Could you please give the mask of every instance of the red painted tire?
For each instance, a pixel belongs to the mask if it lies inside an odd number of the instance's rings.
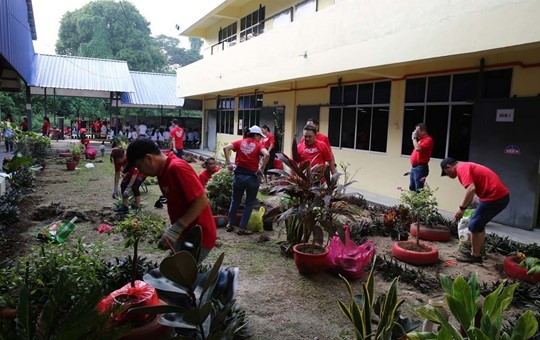
[[[430,245],[425,243],[420,244],[427,247],[431,250],[428,252],[420,252],[412,251],[405,249],[400,246],[401,243],[416,243],[416,241],[399,241],[394,243],[392,249],[392,253],[395,258],[406,263],[414,265],[429,265],[438,262],[439,257],[438,250],[434,247]]]
[[[68,158],[72,157],[72,156],[71,152],[62,152],[58,154],[58,157],[63,158]]]
[[[420,233],[419,237],[421,240],[441,242],[445,242],[449,241],[451,237],[451,233],[449,229],[443,226],[439,227],[431,228],[421,225],[420,226]],[[413,237],[417,237],[417,230],[416,223],[412,223],[410,226],[410,230],[409,232]]]
[[[303,275],[318,274],[326,271],[328,267],[327,258],[328,252],[328,248],[324,248],[315,244],[305,243],[297,244],[293,247],[294,257],[294,261],[297,267],[300,274]],[[324,251],[321,253],[306,253],[301,250],[306,248],[318,248]]]
[[[540,282],[540,274],[536,273],[532,275],[534,276],[527,275],[527,269],[520,267],[518,262],[516,262],[517,256],[507,256],[503,263],[503,269],[506,274],[511,277],[527,282],[531,283]]]

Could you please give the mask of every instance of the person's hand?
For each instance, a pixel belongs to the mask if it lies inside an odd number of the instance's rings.
[[[114,199],[118,198],[118,188],[116,187],[114,188],[113,189],[112,194],[112,198]]]
[[[183,224],[177,222],[177,223],[173,224],[168,228],[165,230],[160,239],[158,243],[158,248],[163,250],[170,249],[170,246],[174,245],[178,239],[184,228]]]
[[[256,173],[258,179],[260,183],[261,182],[262,182],[264,178],[264,174],[262,170],[260,168]]]
[[[235,167],[234,163],[230,162],[229,162],[227,166],[227,168],[229,172],[233,172]]]
[[[417,139],[418,137],[418,133],[416,129],[414,131],[413,129],[412,135],[412,139]]]
[[[131,192],[131,186],[128,185],[122,194],[123,199],[124,198],[128,198],[130,196]]]
[[[177,153],[177,150],[175,146],[173,149],[174,154],[175,153]]]
[[[464,211],[460,209],[458,209],[455,214],[454,217],[454,222],[459,222],[459,220],[463,217]]]

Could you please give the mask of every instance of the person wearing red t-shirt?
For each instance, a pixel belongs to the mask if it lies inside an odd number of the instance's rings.
[[[213,175],[213,174],[219,170],[216,166],[215,159],[212,157],[208,157],[204,162],[204,168],[199,174],[199,178],[201,182],[201,184],[205,187],[206,185]]]
[[[317,119],[313,118],[308,118],[306,125],[310,125],[315,127],[317,132],[315,136],[315,139],[325,144],[331,152],[333,161],[335,167],[335,158],[333,154],[330,142],[328,137],[324,134],[319,131],[319,122]],[[297,144],[300,144],[305,141],[303,136],[302,136],[299,143]]]
[[[122,170],[122,167],[126,166],[127,161],[125,149],[121,147],[116,147],[111,150],[110,158],[110,162],[114,164],[115,171],[114,180],[114,185],[112,193],[112,198],[117,198],[119,192],[118,189],[119,181]]]
[[[468,253],[463,257],[457,258],[457,261],[471,263],[482,263],[481,249],[485,239],[485,225],[508,206],[510,199],[509,191],[497,174],[490,169],[482,165],[470,162],[459,162],[454,159],[449,157],[444,159],[441,163],[441,167],[442,171],[441,176],[447,176],[453,179],[457,177],[460,182],[465,189],[465,194],[454,217],[454,221],[459,221],[463,216],[464,212],[472,201],[475,194],[479,197],[480,202],[470,219],[468,226],[471,236],[472,253]]]
[[[409,190],[417,192],[424,187],[425,181],[429,173],[429,168],[428,164],[433,150],[433,139],[428,133],[427,127],[424,123],[420,123],[415,126],[415,129],[412,134],[412,142],[414,148],[411,155],[410,160],[411,165]]]
[[[230,155],[232,150],[236,153],[235,162],[236,166],[234,172],[232,187],[232,198],[228,214],[229,225],[227,227],[228,232],[235,231],[235,227],[231,224],[234,220],[245,191],[246,195],[245,206],[237,233],[239,235],[248,235],[252,232],[247,230],[247,225],[253,210],[253,205],[256,198],[265,167],[269,158],[269,153],[262,143],[263,133],[260,127],[253,125],[249,130],[246,138],[230,143],[223,148],[225,159],[231,171],[233,166],[230,162]],[[263,158],[262,163],[259,167],[259,159],[261,155]]]
[[[42,135],[45,136],[49,136],[50,132],[50,121],[48,117],[46,116],[45,115],[44,120],[42,127]]]
[[[184,145],[183,147],[184,135],[184,131],[178,124],[178,123],[177,119],[173,119],[172,124],[173,127],[170,132],[171,144],[171,148],[178,158],[183,158],[183,153]]]
[[[316,137],[317,132],[315,127],[311,125],[307,125],[304,127],[303,140],[297,147],[299,163],[310,162],[312,168],[316,164],[322,165],[321,169],[325,170],[325,166],[327,162],[332,175],[336,172],[336,170],[331,151],[326,144],[317,140]]]
[[[274,161],[276,157],[275,144],[275,136],[271,133],[270,129],[267,125],[263,125],[261,128],[264,135],[264,138],[262,139],[262,143],[269,153],[269,161],[268,161],[264,171],[265,179],[266,181],[268,176],[267,171],[273,169],[274,167]]]
[[[158,244],[160,249],[169,249],[169,244],[178,250],[180,245],[178,241],[183,240],[188,230],[199,224],[202,230],[202,237],[200,255],[198,261],[201,262],[215,246],[217,234],[216,227],[207,196],[204,188],[201,184],[196,173],[190,164],[170,153],[166,156],[162,154],[157,144],[148,138],[140,138],[129,144],[127,151],[128,167],[131,163],[142,173],[148,176],[157,176],[159,186],[163,195],[167,200],[167,210],[171,224],[164,232]]]
[[[146,175],[138,171],[134,165],[130,165],[123,168],[124,176],[120,187],[122,194],[122,204],[118,208],[114,210],[116,213],[125,214],[129,213],[129,197],[133,192],[134,200],[134,204],[132,208],[134,212],[138,212],[140,209],[140,201],[141,201],[139,188],[146,178]]]
[[[20,127],[21,131],[26,132],[28,131],[28,119],[25,117],[24,117],[20,125]]]

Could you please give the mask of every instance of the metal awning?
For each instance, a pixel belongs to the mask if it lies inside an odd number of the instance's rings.
[[[173,109],[184,106],[184,99],[176,97],[176,75],[172,74],[137,72],[130,72],[135,87],[135,91],[130,93],[124,92],[121,96],[121,101],[119,106],[126,107],[158,108]]]

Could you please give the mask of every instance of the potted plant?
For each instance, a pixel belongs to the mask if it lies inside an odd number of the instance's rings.
[[[134,306],[143,306],[160,304],[155,290],[144,282],[137,279],[137,266],[139,257],[138,250],[139,243],[145,239],[150,243],[154,242],[162,231],[165,226],[165,220],[153,214],[141,212],[137,214],[129,214],[112,229],[112,233],[121,234],[124,238],[124,248],[133,248],[131,275],[130,282],[121,288],[114,291],[102,300],[98,305],[98,309],[104,313],[110,310],[113,306],[118,305],[122,306],[122,313],[115,315],[115,320],[121,323],[129,320],[133,321],[125,312],[130,308]],[[140,321],[143,321],[148,317],[142,314]]]
[[[531,283],[540,282],[540,259],[535,257],[527,256],[524,253],[520,252],[515,255],[511,255],[506,257],[503,263],[503,269],[506,274],[511,277],[527,282]]]
[[[400,198],[401,203],[408,208],[416,222],[411,225],[411,229],[416,228],[416,235],[420,235],[420,222],[428,220],[431,215],[437,213],[437,202],[431,189],[426,186],[418,192],[410,191],[402,191]],[[432,264],[438,261],[438,250],[433,246],[419,242],[420,237],[417,237],[416,242],[412,241],[398,241],[394,243],[392,250],[393,256],[404,262],[417,265],[425,265]]]
[[[73,144],[72,145],[70,149],[72,160],[78,163],[83,153],[83,150],[80,144],[77,143],[75,143]]]
[[[167,305],[134,308],[129,311],[130,314],[152,314],[159,315],[158,320],[160,324],[175,328],[176,337],[184,339],[222,339],[247,338],[245,316],[236,305],[235,298],[238,276],[238,268],[221,268],[224,257],[223,252],[210,269],[204,270],[198,265],[201,237],[201,227],[196,227],[189,230],[179,251],[172,256],[167,257],[161,262],[160,266],[144,276],[145,282],[156,288],[160,298],[167,302]]]
[[[279,177],[272,181],[273,193],[282,192],[287,195],[289,202],[286,206],[284,211],[278,215],[277,222],[283,222],[292,230],[287,230],[287,235],[295,234],[300,238],[288,241],[301,242],[297,244],[292,244],[295,262],[301,274],[311,274],[326,271],[328,250],[326,246],[331,238],[337,233],[344,243],[345,237],[342,218],[353,220],[357,206],[352,202],[365,202],[354,194],[346,194],[346,187],[353,182],[339,184],[340,172],[332,175],[319,165],[311,166],[309,162],[299,163],[279,152],[276,156],[290,169],[290,173],[276,169],[270,171]]]
[[[78,164],[78,161],[75,161],[73,157],[68,157],[70,158],[66,158],[65,165],[66,163],[66,169],[69,171],[74,171],[76,168]]]
[[[437,309],[430,308],[426,306],[417,309],[417,314],[429,321],[439,324],[440,328],[435,332],[416,332],[407,334],[408,339],[502,339],[529,339],[534,336],[538,328],[538,323],[532,310],[528,310],[521,314],[509,334],[504,330],[503,313],[511,303],[518,284],[506,285],[502,282],[495,291],[485,297],[484,302],[480,308],[481,290],[477,279],[478,273],[473,273],[468,282],[460,275],[454,280],[444,275],[440,275],[440,282],[445,294],[446,304],[462,331],[457,328],[454,322],[449,322],[447,315],[446,316]],[[477,314],[482,315],[480,323],[476,322]]]

